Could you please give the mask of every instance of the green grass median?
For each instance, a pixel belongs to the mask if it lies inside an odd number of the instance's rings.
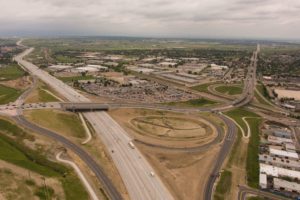
[[[218,92],[223,94],[234,95],[238,95],[243,93],[243,89],[242,85],[220,85],[222,86],[218,86],[214,89]]]

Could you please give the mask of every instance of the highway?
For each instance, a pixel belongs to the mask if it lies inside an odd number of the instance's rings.
[[[131,149],[128,144],[132,140],[126,132],[105,112],[87,112],[84,115],[92,125],[108,149],[115,164],[118,169],[128,191],[131,199],[146,199],[160,199],[167,200],[173,198],[160,179],[156,176],[151,176],[150,174],[153,170],[146,160],[142,155],[137,148]],[[71,87],[42,70],[41,70],[31,63],[23,60],[23,57],[33,51],[32,47],[21,54],[15,57],[15,60],[33,74],[45,82],[71,102],[91,103],[91,101],[79,93]],[[233,121],[222,115],[219,117],[227,124],[228,128],[227,134],[221,148],[211,172],[211,174],[205,186],[205,191],[202,197],[206,200],[212,199],[214,185],[224,161],[230,150],[235,140],[237,131],[236,127]],[[227,104],[214,108],[206,108],[192,109],[193,112],[206,111],[220,113],[218,112],[238,107],[243,106],[249,103],[253,97],[256,79],[257,56],[259,51],[259,44],[256,50],[253,54],[245,83],[244,91],[240,98]],[[164,106],[150,105],[113,104],[109,104],[110,107],[136,107],[169,110],[181,112],[189,112],[192,110]]]
[[[131,199],[134,200],[151,200],[155,199],[160,200],[172,200],[173,197],[157,175],[153,175],[154,170],[153,169],[137,148],[133,149],[127,144],[132,140],[122,127],[118,124],[105,112],[88,112],[84,114],[85,118],[90,122],[98,136],[99,136],[106,146],[123,180]],[[15,57],[14,60],[27,69],[32,74],[39,78],[71,102],[78,102],[87,103],[91,101],[79,93],[74,89],[61,81],[50,75],[33,64],[23,59],[23,58],[34,50],[31,47]],[[23,120],[20,120],[19,123],[27,123]]]

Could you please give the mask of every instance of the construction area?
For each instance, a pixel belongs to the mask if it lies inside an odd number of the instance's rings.
[[[222,135],[219,134],[215,127],[223,128],[222,122],[212,114],[187,114],[141,109],[127,109],[113,109],[108,112],[134,139],[134,143],[152,165],[155,169],[155,173],[158,174],[177,200],[184,199],[201,199],[203,192],[205,183],[210,175],[207,172],[213,163],[219,148],[218,142],[222,141]],[[185,184],[188,182],[192,184]]]

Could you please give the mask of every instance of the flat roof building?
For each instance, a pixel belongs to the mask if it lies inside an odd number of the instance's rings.
[[[262,173],[260,173],[259,180],[259,184],[262,189],[266,189],[267,187],[267,175]]]
[[[288,169],[283,168],[270,165],[262,163],[260,163],[260,173],[262,173],[266,174],[270,176],[277,177],[287,177],[300,179],[300,172]]]
[[[295,193],[300,193],[300,184],[296,183],[297,182],[293,182],[287,181],[282,179],[274,178],[273,183],[274,189],[281,190],[282,192],[282,190]]]
[[[270,154],[271,155],[281,157],[293,159],[297,160],[299,159],[299,155],[295,152],[290,152],[282,150],[276,149],[271,147],[269,148]]]
[[[275,136],[280,137],[287,138],[291,138],[291,133],[286,131],[279,130],[275,130],[273,133]]]
[[[292,143],[293,141],[293,140],[288,138],[278,137],[270,135],[268,137],[268,141],[271,143],[279,144],[288,143]]]
[[[298,161],[293,160],[284,158],[280,158],[271,156],[266,154],[260,154],[259,157],[259,161],[265,163],[265,164],[269,164],[274,166],[286,168],[294,170],[300,170],[300,162]]]

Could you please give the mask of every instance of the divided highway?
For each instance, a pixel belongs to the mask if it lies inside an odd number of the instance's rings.
[[[159,178],[153,174],[153,169],[137,148],[130,148],[129,143],[132,139],[130,137],[119,124],[114,121],[106,112],[87,112],[84,115],[91,124],[108,149],[113,160],[122,178],[129,193],[131,199],[136,200],[171,200],[173,197]],[[33,48],[27,50],[15,57],[15,60],[22,66],[49,85],[71,102],[91,103],[90,100],[79,93],[71,87],[40,69],[31,63],[22,58],[33,51]],[[203,198],[206,200],[212,199],[213,190],[215,182],[218,176],[224,161],[229,153],[232,146],[235,140],[237,130],[234,122],[227,118],[226,116],[220,115],[220,118],[228,125],[228,131],[212,170],[211,175],[206,183]],[[217,112],[245,105],[250,102],[253,97],[253,91],[255,87],[256,77],[256,69],[257,57],[259,50],[259,44],[256,51],[253,54],[245,83],[244,93],[238,100],[216,108],[192,109],[196,112],[201,111],[208,111]],[[115,104],[111,104],[110,107],[133,107],[150,108],[179,111],[185,111],[185,109],[146,105]]]
[[[132,149],[128,144],[132,140],[122,127],[117,123],[105,112],[88,112],[83,114],[93,127],[98,135],[104,143],[109,151],[112,158],[123,180],[128,191],[129,195],[132,200],[173,200],[172,196],[166,187],[162,182],[158,176],[154,175],[153,169],[137,148]],[[74,89],[61,81],[50,75],[33,64],[22,59],[27,55],[33,51],[33,47],[14,57],[15,61],[25,68],[30,72],[52,87],[55,90],[71,102],[91,102],[90,100],[79,93]]]

